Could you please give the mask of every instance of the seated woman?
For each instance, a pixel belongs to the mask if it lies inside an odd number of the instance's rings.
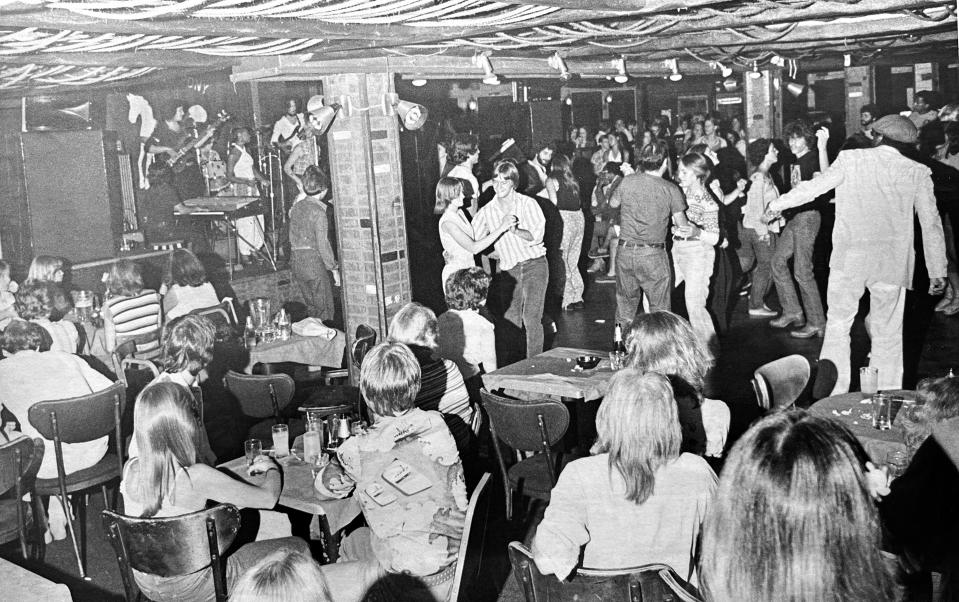
[[[27,278],[24,283],[46,282],[54,284],[58,287],[65,290],[64,285],[65,272],[66,268],[64,260],[58,257],[46,255],[39,255],[32,260],[28,270]],[[67,293],[55,299],[57,312],[62,316],[67,316],[73,308],[72,298]]]
[[[238,581],[229,599],[234,602],[333,602],[333,598],[328,589],[321,569],[318,563],[309,556],[300,552],[291,550],[283,550],[270,554],[248,570]]]
[[[74,354],[78,353],[79,336],[78,325],[62,319],[64,315],[60,309],[66,305],[64,292],[59,286],[49,282],[35,281],[27,283],[20,287],[16,295],[15,309],[20,318],[40,325],[50,336],[52,340],[51,350]]]
[[[0,343],[7,358],[0,362],[0,404],[10,412],[19,424],[18,432],[30,437],[42,437],[29,422],[27,410],[37,402],[70,398],[89,394],[109,387],[112,382],[91,368],[78,356],[60,351],[49,351],[50,339],[46,331],[39,325],[21,320],[13,320],[0,335]],[[65,474],[69,474],[95,465],[107,452],[107,436],[89,442],[62,444]],[[52,440],[45,440],[45,452],[38,474],[38,478],[57,478],[56,456]],[[65,517],[56,498],[51,498],[50,517],[50,529],[55,539],[65,538]]]
[[[959,596],[959,518],[956,513],[959,503],[959,378],[947,377],[920,382],[917,394],[917,403],[923,404],[926,422],[933,432],[921,445],[903,474],[891,482],[890,492],[878,507],[887,539],[886,545],[888,550],[906,558],[909,564],[919,570],[940,572],[946,593],[939,599],[952,600]]]
[[[163,297],[163,310],[167,321],[186,314],[196,309],[202,309],[216,305],[219,301],[213,286],[209,281],[204,267],[195,255],[187,249],[176,249],[170,256],[168,268],[165,280],[166,291]]]
[[[497,366],[494,325],[479,313],[480,308],[485,304],[491,278],[481,268],[473,267],[454,272],[446,281],[445,292],[446,300],[449,310],[440,315],[437,320],[438,340],[438,352],[440,356],[455,363],[466,381],[478,375],[496,370]]]
[[[211,502],[232,504],[245,508],[272,508],[277,502],[281,489],[281,478],[276,463],[266,455],[261,455],[254,461],[252,469],[265,473],[264,482],[258,486],[245,483],[199,461],[197,448],[198,426],[194,416],[191,397],[186,389],[173,383],[155,383],[143,390],[137,400],[134,412],[134,437],[140,456],[131,458],[124,467],[120,488],[126,515],[145,518],[178,516],[202,510]],[[133,571],[134,579],[141,590],[149,599],[158,601],[191,600],[214,600],[212,570],[208,568],[186,576],[162,577]],[[309,554],[308,544],[299,538],[289,537],[245,544],[226,558],[225,567],[228,592],[232,590],[239,577],[264,556],[276,550],[291,548]]]
[[[614,374],[596,420],[598,438],[590,457],[573,461],[565,467],[552,491],[549,505],[532,543],[533,556],[539,571],[565,579],[582,560],[582,567],[602,569],[620,569],[651,563],[667,563],[682,577],[691,581],[701,525],[716,488],[716,476],[705,460],[692,454],[680,452],[681,435],[676,407],[669,381],[662,375],[626,369]]]
[[[855,436],[843,424],[800,411],[774,413],[757,422],[734,446],[722,471],[719,487],[704,526],[700,581],[705,599],[717,602],[748,600],[763,601],[827,601],[860,602],[901,599],[894,594],[894,585],[880,552],[880,529],[874,497],[888,481],[884,472],[875,470]]]
[[[328,494],[344,494],[354,487],[368,527],[358,529],[343,540],[338,563],[321,567],[338,602],[360,601],[374,582],[389,590],[391,575],[415,578],[427,586],[437,600],[446,600],[451,586],[464,525],[467,502],[461,462],[453,439],[440,414],[434,411],[426,411],[414,405],[420,382],[420,365],[407,346],[388,341],[375,347],[366,355],[361,367],[360,386],[363,398],[374,418],[374,423],[367,433],[350,438],[337,449],[340,465],[330,464],[324,469],[320,481]],[[383,591],[381,597],[368,599],[401,599],[396,592]]]
[[[703,397],[704,379],[709,366],[708,355],[687,321],[671,312],[658,311],[637,315],[626,341],[628,354],[627,365],[643,372],[656,372],[667,375],[672,385],[682,428],[682,442],[681,451],[717,457],[722,455],[730,422],[730,412],[725,403]]]
[[[421,370],[421,384],[414,403],[417,408],[437,411],[442,414],[461,454],[465,454],[471,447],[478,414],[471,403],[462,375],[454,362],[437,357],[437,319],[432,310],[418,303],[407,303],[391,320],[388,336],[389,341],[406,344],[417,359]]]
[[[101,316],[104,323],[106,350],[112,353],[118,345],[128,340],[135,340],[137,347],[137,357],[141,359],[153,359],[159,354],[160,346],[159,338],[162,319],[159,294],[155,291],[144,287],[143,281],[139,266],[135,262],[128,260],[118,260],[111,268],[106,280],[107,296],[101,308]]]

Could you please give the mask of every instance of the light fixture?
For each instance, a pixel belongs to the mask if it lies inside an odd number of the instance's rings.
[[[676,58],[666,60],[666,65],[671,71],[669,78],[672,82],[677,82],[682,80],[683,76],[679,71],[678,66],[678,62]]]
[[[843,66],[846,67],[850,67],[852,64],[852,59],[851,54],[844,54],[843,57]]]
[[[762,73],[758,69],[757,61],[753,61],[752,69],[749,73],[749,77],[753,79],[758,79],[762,77]]]
[[[419,77],[411,80],[411,85],[415,87],[420,87],[425,86],[428,82],[429,81],[425,78]]]
[[[572,106],[573,104],[573,100],[571,96],[567,96],[564,101],[564,103],[568,106]]]
[[[796,82],[787,82],[785,86],[786,90],[790,94],[794,97],[799,97],[805,90],[805,86]]]
[[[484,84],[491,85],[496,85],[500,84],[500,80],[494,71],[488,55],[483,53],[475,53],[471,60],[473,66],[483,70],[484,76],[482,80]]]
[[[613,102],[613,98],[611,94],[607,94],[604,99],[604,100],[606,104],[610,104]]]
[[[613,79],[617,83],[623,84],[628,82],[629,78],[626,68],[626,61],[624,56],[620,56],[619,58],[613,60],[613,65],[617,72]]]
[[[716,62],[714,66],[720,70],[723,78],[727,78],[731,76],[733,72],[733,70],[727,66],[720,62]]]
[[[474,98],[470,98],[470,99],[467,103],[467,109],[470,111],[477,111],[478,109],[478,103],[476,99]]]
[[[388,115],[395,111],[399,118],[401,123],[406,130],[418,130],[425,124],[428,116],[428,109],[422,105],[399,99],[398,95],[394,93],[388,93],[384,95],[384,113]]]
[[[561,57],[557,51],[550,56],[548,60],[548,65],[553,68],[559,71],[560,80],[567,81],[572,78],[572,73],[570,73],[566,64],[565,60]]]
[[[333,103],[329,105],[325,105],[323,95],[315,95],[308,100],[307,107],[307,111],[309,118],[309,125],[313,130],[315,135],[323,135],[332,123],[341,107],[340,103]]]

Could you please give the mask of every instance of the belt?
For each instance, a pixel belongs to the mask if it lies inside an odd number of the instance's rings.
[[[700,237],[686,237],[674,236],[673,239],[675,241],[696,241],[696,242],[700,241]]]
[[[648,248],[665,249],[665,243],[635,243],[620,239],[618,242],[618,246],[625,248]]]
[[[445,569],[431,575],[418,577],[418,579],[428,586],[435,586],[443,583],[453,578],[456,570],[456,562],[454,562]]]
[[[292,247],[291,250],[296,251],[311,251],[315,250],[314,248],[310,247]]]

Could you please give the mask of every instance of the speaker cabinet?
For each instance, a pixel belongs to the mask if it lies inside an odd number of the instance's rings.
[[[48,254],[63,257],[74,263],[114,257],[120,245],[123,231],[123,211],[116,143],[112,133],[99,130],[88,131],[30,132],[21,134],[24,187],[29,230],[29,250],[32,255]]]

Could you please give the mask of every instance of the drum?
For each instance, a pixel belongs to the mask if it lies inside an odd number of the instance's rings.
[[[226,176],[226,163],[218,158],[214,158],[204,163],[203,172],[209,183],[210,194],[216,194],[228,188],[230,184]]]

